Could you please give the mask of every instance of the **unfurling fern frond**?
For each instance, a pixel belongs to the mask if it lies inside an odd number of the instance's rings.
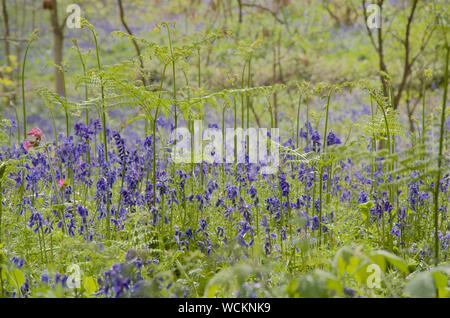
[[[38,87],[36,90],[39,95],[40,95],[44,102],[47,107],[53,110],[55,105],[58,105],[69,111],[75,112],[78,108],[76,103],[72,102],[61,96],[53,92],[49,89],[46,87]]]

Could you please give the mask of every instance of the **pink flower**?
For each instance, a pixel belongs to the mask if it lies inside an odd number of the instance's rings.
[[[24,144],[23,145],[23,146],[26,151],[30,150],[28,149],[32,147],[35,145],[35,142],[33,141],[25,140]]]
[[[34,128],[26,134],[28,135],[26,136],[31,136],[35,137],[35,140],[31,141],[29,140],[25,140],[23,146],[26,151],[28,151],[30,147],[38,146],[41,140],[42,135],[43,135],[42,131],[38,128]]]
[[[58,186],[60,188],[61,188],[65,186],[66,179],[61,179],[60,181],[59,179]]]
[[[38,128],[33,128],[32,130],[27,133],[27,136],[32,136],[36,138],[37,140],[41,140],[42,135],[43,135],[42,131]]]

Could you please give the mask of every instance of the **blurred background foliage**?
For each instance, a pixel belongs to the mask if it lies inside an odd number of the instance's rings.
[[[391,79],[394,94],[400,91],[398,106],[406,127],[411,131],[415,131],[416,110],[425,88],[430,110],[439,105],[434,99],[443,83],[443,61],[442,36],[437,27],[437,19],[447,20],[446,0],[420,1],[402,0],[376,1],[382,8],[382,27],[381,32],[384,68],[380,68],[380,56],[372,42],[379,45],[378,30],[372,30],[373,40],[369,36],[363,11],[365,1],[355,0],[342,1],[280,0],[211,0],[135,1],[3,0],[0,33],[0,83],[2,87],[0,112],[7,118],[13,118],[14,111],[21,103],[20,83],[21,63],[29,34],[39,28],[39,38],[30,50],[27,64],[25,88],[32,124],[39,125],[46,113],[42,100],[34,90],[37,86],[50,87],[62,95],[60,80],[55,65],[61,63],[65,73],[68,98],[81,99],[84,87],[76,87],[76,79],[82,72],[78,54],[70,38],[76,38],[82,52],[87,54],[87,70],[95,66],[94,46],[89,34],[81,29],[68,29],[65,23],[67,5],[75,3],[80,6],[82,16],[92,23],[99,36],[102,64],[111,65],[137,55],[136,46],[113,31],[131,32],[135,36],[150,42],[163,44],[167,41],[164,32],[155,32],[155,26],[162,21],[174,23],[173,38],[174,46],[178,47],[214,33],[226,31],[226,36],[211,37],[200,47],[200,59],[202,75],[201,84],[203,88],[215,91],[238,84],[245,61],[242,48],[257,42],[252,52],[252,86],[271,85],[277,83],[287,84],[288,89],[278,94],[275,102],[279,108],[280,124],[289,127],[293,124],[296,110],[297,98],[294,92],[295,83],[302,81],[340,83],[365,79],[379,86],[380,71],[387,71]],[[344,116],[354,120],[362,115],[368,106],[368,99],[351,94],[337,103]],[[140,52],[144,73],[151,83],[158,82],[161,76],[161,68],[157,60],[146,58],[145,52]],[[192,86],[197,83],[197,57],[193,55],[188,58],[184,69]],[[255,101],[255,110],[260,122],[267,122],[264,106]],[[62,63],[55,55],[55,43],[62,33]],[[123,74],[131,81],[142,76],[135,71]],[[183,72],[177,72],[177,82],[181,83],[185,80]],[[166,84],[170,88],[171,77],[168,73]],[[121,119],[112,112],[111,117]]]

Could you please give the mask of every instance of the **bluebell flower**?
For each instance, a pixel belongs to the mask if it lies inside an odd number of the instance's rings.
[[[91,126],[86,126],[84,123],[78,122],[74,125],[75,135],[85,140],[90,140],[92,135],[94,134],[94,132]]]
[[[24,260],[22,259],[16,258],[18,257],[14,256],[11,259],[11,261],[16,267],[20,269],[21,268],[22,268],[24,264]]]
[[[366,203],[368,198],[368,197],[367,193],[363,190],[362,190],[359,195],[358,202],[359,203]]]
[[[279,181],[279,185],[282,191],[282,196],[288,196],[290,191],[290,186],[288,182],[286,180],[286,176],[283,172],[283,174],[279,174],[278,177]]]
[[[327,146],[335,145],[340,144],[342,143],[340,139],[336,136],[332,130],[330,130],[327,136]]]

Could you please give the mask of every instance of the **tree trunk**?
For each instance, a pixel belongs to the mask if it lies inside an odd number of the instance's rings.
[[[5,30],[5,50],[6,64],[8,67],[11,66],[11,60],[10,62],[9,56],[11,55],[10,50],[10,45],[9,40],[10,34],[9,21],[9,17],[6,6],[6,0],[2,0],[2,13],[4,22]],[[4,91],[6,95],[7,101],[6,105],[10,99],[15,100],[15,93],[11,96],[9,96],[10,89],[5,85],[4,87]],[[14,81],[13,77],[13,73],[12,72],[7,74],[7,77],[12,81]]]
[[[414,120],[414,116],[415,108],[417,107],[413,106],[411,109],[409,93],[409,88],[408,88],[406,104],[407,113],[409,124],[409,130],[412,135],[414,135],[415,131]]]
[[[6,6],[6,0],[2,0],[2,11],[5,29],[5,53],[7,58],[6,61],[7,66],[11,65],[8,57],[10,54],[10,45],[8,39],[10,35],[9,24],[9,18]]]
[[[239,18],[238,22],[241,23],[242,23],[242,2],[241,0],[237,0],[239,8]]]
[[[57,2],[56,0],[52,0],[53,5],[53,9],[51,11],[51,23],[53,32],[53,36],[54,40],[53,49],[54,61],[55,65],[60,66],[62,65],[63,55],[63,44],[64,38],[63,31],[64,25],[59,25],[58,19]],[[61,70],[57,67],[55,67],[55,89],[56,93],[62,96],[64,95],[63,75]]]
[[[413,21],[418,1],[419,0],[415,0],[412,7],[411,12],[408,18],[406,29],[405,37],[404,41],[405,53],[404,67],[402,79],[398,89],[397,94],[393,99],[393,105],[394,109],[397,109],[399,105],[401,97],[407,81],[411,72],[412,63],[409,58],[410,54],[410,35],[411,25]]]
[[[63,37],[62,32],[55,32],[54,35],[54,44],[53,48],[54,52],[54,62],[55,64],[60,66],[62,65],[63,53]],[[55,67],[55,90],[58,94],[62,96],[64,93],[63,80],[63,76],[62,71]]]
[[[144,86],[147,86],[146,82],[144,66],[143,57],[142,59],[141,52],[139,46],[134,38],[133,39],[133,34],[131,30],[125,20],[122,0],[118,0],[120,19],[122,23],[123,26],[129,35],[132,36],[131,40],[135,48],[140,65],[140,67],[141,79]]]

